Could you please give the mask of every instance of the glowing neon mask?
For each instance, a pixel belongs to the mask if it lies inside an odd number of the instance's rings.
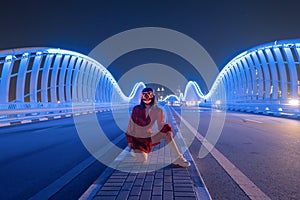
[[[154,100],[154,96],[152,91],[147,91],[149,92],[142,92],[142,101],[147,105],[148,105]]]

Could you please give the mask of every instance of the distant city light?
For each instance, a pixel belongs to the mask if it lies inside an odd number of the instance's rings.
[[[219,101],[218,99],[215,103],[215,104],[220,105],[221,103],[220,99]]]
[[[299,100],[295,99],[290,99],[292,100],[289,100],[288,104],[294,106],[300,105],[299,104]]]

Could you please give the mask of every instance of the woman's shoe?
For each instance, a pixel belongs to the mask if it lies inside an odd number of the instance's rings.
[[[131,150],[130,153],[132,156],[136,158],[136,160],[143,164],[146,164],[148,159],[148,154],[142,151],[138,150]]]
[[[180,157],[176,160],[173,162],[173,164],[181,167],[189,167],[191,165],[189,161],[188,161],[182,156]]]

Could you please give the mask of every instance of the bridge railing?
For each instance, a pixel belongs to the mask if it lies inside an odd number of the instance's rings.
[[[93,104],[95,103],[78,103],[74,104],[70,103],[59,104],[51,103],[38,103],[34,104],[30,103],[25,104],[23,103],[13,103],[11,104],[0,104],[0,123],[3,123],[16,120],[35,119],[46,117],[51,117],[64,116],[68,115],[69,116],[83,114],[91,113],[100,111],[104,111],[127,108],[131,105],[127,103],[112,104],[110,103]]]
[[[21,119],[32,116],[36,117],[40,117],[48,115],[71,114],[77,114],[83,112],[93,112],[99,110],[117,108],[115,107],[127,105],[138,100],[141,89],[145,86],[141,82],[136,84],[130,97],[125,96],[114,78],[108,70],[97,61],[85,55],[76,52],[60,49],[44,47],[32,48],[20,48],[0,51],[0,120]]]
[[[235,111],[251,113],[267,115],[271,116],[286,117],[296,119],[300,119],[300,106],[298,105],[294,105],[290,103],[282,103],[276,102],[278,103],[270,102],[246,103],[240,102],[242,103],[229,103],[225,105],[223,104],[205,103],[207,104],[199,104],[200,107],[210,107],[214,109],[219,109],[224,110]]]

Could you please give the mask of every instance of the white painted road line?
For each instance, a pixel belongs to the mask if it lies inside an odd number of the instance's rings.
[[[92,200],[93,198],[99,190],[103,185],[103,184],[112,173],[119,163],[124,160],[127,155],[129,154],[130,148],[128,147],[126,147],[115,159],[111,164],[112,166],[105,169],[97,179],[82,195],[79,199],[80,200]]]
[[[190,124],[184,119],[173,109],[175,113],[181,120],[185,125],[195,136],[202,144],[205,148],[210,149],[212,149],[210,153],[223,168],[239,186],[245,193],[250,199],[259,199],[270,200],[271,198],[269,197],[263,192],[245,175],[220,152],[208,141]]]
[[[48,120],[64,118],[69,117],[82,115],[87,114],[92,114],[98,112],[103,112],[110,111],[106,109],[106,110],[91,111],[79,113],[70,114],[56,115],[55,114],[47,115],[47,117],[45,117],[46,115],[39,116],[41,117],[37,119],[33,119],[29,117],[23,118],[24,119],[18,118],[14,118],[13,122],[12,119],[1,120],[0,123],[0,127],[4,127],[19,124],[25,124],[40,121],[44,121]],[[34,117],[35,118],[38,116]],[[16,120],[18,121],[15,121]]]
[[[83,171],[97,160],[94,156],[90,156],[69,171],[46,187],[30,198],[30,200],[34,200],[49,199],[66,185],[70,182]],[[113,146],[115,144],[121,141],[125,136],[126,135],[122,134],[115,139],[110,143],[101,148],[94,154],[96,157],[100,157],[106,154]]]
[[[21,122],[22,124],[31,123],[33,121],[29,120],[22,120]]]
[[[257,123],[261,123],[259,124],[263,123],[263,122],[255,120],[249,119],[247,119],[247,118],[242,120],[252,122]]]

